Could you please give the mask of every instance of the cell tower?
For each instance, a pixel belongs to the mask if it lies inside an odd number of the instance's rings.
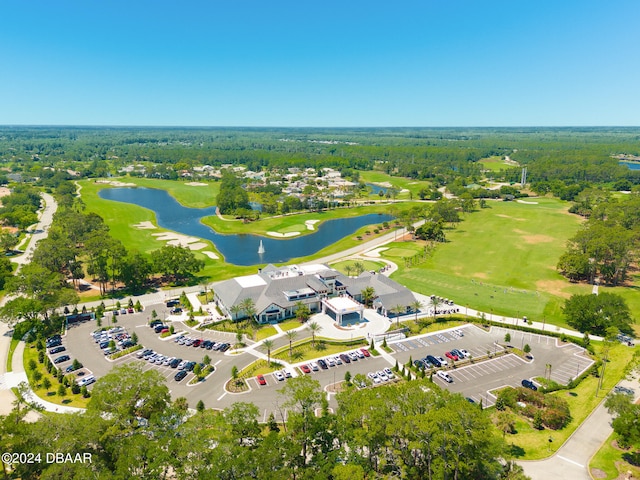
[[[523,188],[526,184],[527,176],[527,167],[523,167],[521,177],[521,185]]]

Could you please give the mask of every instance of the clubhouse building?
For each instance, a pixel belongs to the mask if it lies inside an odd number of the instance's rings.
[[[296,316],[296,311],[300,305],[306,305],[312,313],[322,312],[331,316],[340,325],[363,320],[364,308],[362,301],[362,292],[370,286],[374,293],[373,307],[377,312],[385,316],[397,315],[397,309],[401,309],[401,314],[412,312],[412,306],[416,300],[411,291],[383,275],[369,272],[364,272],[357,277],[348,277],[324,264],[317,264],[300,266],[296,265],[277,267],[270,264],[256,274],[230,279],[219,284],[215,289],[214,300],[221,310],[234,320],[245,318],[249,315],[242,308],[247,302],[252,304],[256,320],[261,324],[276,323]]]

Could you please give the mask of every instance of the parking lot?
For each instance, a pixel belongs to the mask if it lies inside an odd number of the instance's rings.
[[[394,353],[362,358],[308,373],[328,392],[331,385],[342,382],[348,370],[352,377],[358,374],[365,375],[393,367],[397,361],[402,364],[431,355],[442,357],[453,349],[466,349],[474,362],[449,360],[446,369],[452,380],[451,384],[434,374],[433,380],[443,387],[488,406],[496,400],[489,392],[506,385],[519,386],[523,379],[548,376],[557,382],[565,384],[591,366],[593,361],[583,354],[583,349],[571,343],[562,344],[554,338],[497,328],[486,331],[471,325],[388,343]],[[257,404],[266,417],[280,400],[277,391],[287,380],[280,380],[272,373],[264,375],[265,385],[260,385],[255,377],[248,379],[249,391],[241,394],[227,393],[224,388],[234,366],[241,370],[256,360],[256,356],[245,353],[238,355],[231,349],[225,352],[204,348],[178,344],[173,337],[163,338],[150,327],[151,311],[155,309],[159,319],[166,320],[172,318],[165,304],[151,305],[143,312],[115,316],[117,323],[103,326],[120,326],[130,334],[136,333],[140,345],[166,356],[200,363],[207,354],[216,370],[204,381],[196,385],[187,385],[194,374],[189,372],[180,382],[174,379],[177,369],[167,365],[152,363],[138,358],[134,353],[113,361],[108,360],[91,335],[96,329],[95,321],[73,325],[63,339],[67,354],[80,360],[98,379],[108,373],[114,366],[127,362],[141,362],[144,370],[157,370],[165,379],[173,397],[186,397],[192,407],[201,399],[209,408],[224,408],[237,401],[249,401]],[[190,330],[178,321],[173,321],[176,333],[183,331],[193,340],[207,340],[220,343],[235,343],[235,334],[209,331],[202,332]],[[508,331],[511,336],[511,346],[521,348],[527,343],[531,348],[531,359],[526,360],[512,354],[494,356],[504,351],[504,336]],[[291,372],[294,376],[304,374],[298,367]],[[332,395],[329,403],[334,406],[335,400]]]
[[[501,327],[494,327],[488,332],[474,325],[459,328],[464,335],[455,335],[452,329],[418,337],[414,337],[388,344],[396,351],[396,356],[402,364],[431,355],[444,356],[446,351],[454,349],[465,349],[471,354],[472,364],[468,359],[463,362],[454,362],[448,360],[447,370],[453,380],[451,384],[436,376],[432,378],[441,386],[487,406],[495,404],[495,398],[490,391],[506,386],[520,386],[523,379],[531,379],[535,377],[549,377],[558,383],[565,384],[589,368],[594,362],[584,353],[584,349],[570,342],[563,343],[553,337],[511,330]],[[527,344],[531,347],[530,359],[524,359],[514,354],[495,355],[506,351],[503,345],[506,332],[511,336],[510,346],[522,349]],[[462,365],[453,367],[453,363]]]

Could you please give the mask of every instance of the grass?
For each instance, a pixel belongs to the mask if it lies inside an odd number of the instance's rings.
[[[623,453],[631,453],[632,450],[622,450],[613,444],[617,436],[614,432],[605,442],[601,448],[591,460],[589,467],[594,478],[601,478],[604,480],[614,480],[620,478],[629,471],[633,473],[633,478],[640,478],[640,468],[629,463],[622,458]],[[595,476],[593,470],[595,469],[599,470],[605,473],[605,477]]]
[[[13,355],[20,341],[20,340],[12,338],[11,340],[7,358],[6,371],[8,372],[12,372],[12,365]]]
[[[316,346],[314,348],[310,339],[306,339],[300,342],[294,343],[292,349],[293,353],[291,357],[289,355],[289,346],[287,345],[272,352],[272,360],[278,360],[291,361],[295,362],[308,361],[319,357],[336,355],[352,349],[361,347],[368,348],[369,344],[365,340],[350,342],[347,344],[336,343],[324,341],[316,336]]]
[[[412,267],[405,267],[403,258],[413,255],[425,246],[419,242],[399,242],[391,244],[389,249],[381,252],[382,257],[397,262],[399,270],[392,275],[393,279],[413,290],[428,295],[432,294],[454,299],[458,304],[498,315],[517,317],[527,316],[534,320],[542,320],[564,326],[561,310],[564,299],[575,293],[590,293],[591,286],[570,284],[554,269],[559,257],[565,250],[566,241],[580,228],[581,220],[567,213],[567,203],[552,198],[538,198],[535,205],[512,202],[489,202],[490,208],[479,210],[466,216],[457,228],[446,231],[447,243],[437,245],[431,257],[422,264]]]
[[[289,319],[279,323],[279,327],[284,331],[287,331],[292,330],[301,326],[301,324],[299,320],[295,319]]]
[[[277,334],[278,333],[275,327],[271,325],[267,325],[269,326],[264,326],[255,331],[254,339],[255,341],[259,341],[267,338]]]
[[[353,267],[357,262],[361,263],[364,267],[364,271],[377,271],[386,265],[384,262],[380,262],[369,260],[359,260],[347,260],[341,261],[331,264],[332,268],[337,270],[346,275],[347,271],[346,270],[347,266]],[[354,271],[352,267],[351,274],[354,274]]]
[[[424,181],[419,181],[408,178],[398,177],[389,175],[380,171],[360,171],[360,180],[366,183],[383,183],[388,182],[399,191],[405,189],[410,192],[399,193],[396,198],[399,199],[409,199],[411,195],[409,193],[413,194],[413,198],[418,198],[418,192],[423,188],[430,188],[430,182]],[[378,195],[371,195],[371,198],[379,198]]]
[[[481,164],[483,169],[488,170],[492,172],[498,172],[509,169],[515,166],[505,163],[503,157],[499,156],[494,156],[486,158],[482,159],[477,163]]]
[[[513,445],[512,452],[518,452],[515,456],[522,459],[532,460],[544,458],[557,450],[596,407],[613,387],[624,375],[624,368],[632,357],[634,349],[621,345],[616,345],[610,349],[609,354],[610,361],[607,366],[602,388],[597,398],[595,394],[599,379],[592,376],[588,377],[571,391],[563,390],[551,394],[563,396],[569,404],[572,420],[566,428],[556,431],[546,429],[540,431],[533,428],[529,422],[522,417],[518,417],[516,425],[517,434],[507,436],[509,443]],[[553,439],[551,443],[551,452],[549,452],[549,437]],[[596,351],[602,348],[597,346]]]
[[[57,392],[59,383],[56,377],[48,373],[42,364],[38,363],[38,352],[34,344],[28,344],[25,346],[23,359],[24,365],[27,366],[32,358],[38,364],[37,368],[44,375],[38,384],[33,380],[33,372],[29,368],[25,368],[31,388],[38,397],[51,403],[73,407],[86,408],[90,398],[85,398],[80,394],[75,394],[71,393],[71,387],[67,388],[67,394],[61,398]],[[52,385],[49,391],[42,387],[42,383],[45,377],[49,379]]]

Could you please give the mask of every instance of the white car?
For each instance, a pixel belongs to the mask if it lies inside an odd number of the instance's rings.
[[[436,359],[444,366],[448,365],[448,361],[441,356],[436,356]]]
[[[291,378],[292,376],[291,372],[289,370],[285,369],[281,371],[285,377],[286,378]]]
[[[339,356],[334,356],[336,357],[333,357],[337,365],[342,365],[343,363],[341,359],[340,360]]]
[[[391,379],[395,378],[395,376],[392,371],[389,367],[386,367],[384,370],[385,373],[389,379]]]
[[[452,377],[446,372],[441,370],[440,370],[436,372],[437,376],[438,376],[448,383],[452,383],[453,381]]]
[[[183,370],[185,365],[189,362],[187,360],[183,360],[182,363],[181,361],[177,368],[180,370]]]
[[[317,363],[315,362],[310,362],[309,365],[313,371],[318,371],[319,369],[319,367]]]
[[[279,371],[275,371],[273,375],[279,381],[284,381],[285,377],[283,373]]]
[[[378,370],[377,375],[382,381],[388,381],[389,379],[385,373],[386,372],[380,371],[379,372]]]
[[[163,362],[162,365],[167,366],[169,366],[171,362],[176,358],[174,357],[168,357],[170,358],[166,358]]]
[[[457,331],[456,329],[457,334],[461,337],[465,335],[464,334],[462,330],[458,329]]]
[[[467,350],[463,349],[459,349],[458,351],[466,358],[469,358],[471,356],[469,352]]]
[[[332,357],[328,357],[326,360],[327,363],[329,367],[334,367],[336,364],[335,359]]]
[[[355,353],[356,354],[358,358],[363,359],[361,358],[365,358],[365,357],[364,353],[359,350],[356,350]]]
[[[355,352],[349,352],[348,354],[349,358],[353,361],[357,361],[358,359],[358,357]]]

